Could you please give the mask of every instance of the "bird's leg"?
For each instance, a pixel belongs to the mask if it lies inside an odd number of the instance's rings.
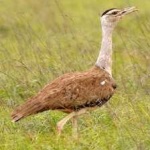
[[[86,112],[86,109],[83,109],[77,112],[73,112],[68,115],[68,116],[67,116],[58,122],[57,124],[57,131],[58,131],[58,135],[60,135],[62,130],[64,126],[67,123],[67,121],[69,121],[71,118],[79,116],[79,115],[84,114]],[[76,121],[75,123],[76,125],[75,126],[76,126],[76,130],[77,130],[77,120]],[[76,118],[77,119],[77,118]]]
[[[73,126],[72,133],[74,138],[77,139],[78,139],[78,126],[77,115],[75,115],[72,119],[72,128]]]
[[[81,110],[77,112],[76,111],[75,117],[74,115],[72,119],[73,133],[73,137],[76,139],[78,139],[78,126],[77,117],[80,115],[85,113],[86,111],[86,109],[83,109]]]
[[[76,112],[76,115],[79,116],[82,114],[86,113],[87,109],[85,108],[86,109],[82,109]]]
[[[68,121],[73,117],[74,117],[76,113],[74,112],[71,113],[67,116],[61,120],[57,123],[57,127],[58,135],[60,135],[62,130],[64,126],[67,122]]]

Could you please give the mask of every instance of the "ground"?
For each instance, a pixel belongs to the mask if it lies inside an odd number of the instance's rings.
[[[92,150],[146,150],[150,149],[150,106],[149,102],[150,98],[150,30],[149,28],[150,24],[150,9],[150,1],[133,0],[123,1],[115,0],[111,1],[93,0],[71,0],[73,1],[65,0],[61,1],[57,0],[37,0],[1,0],[0,3],[0,93],[0,149],[5,150]],[[97,58],[100,48],[101,32],[99,18],[99,14],[108,9],[114,7],[124,8],[128,6],[137,6],[139,12],[128,16],[121,21],[114,32],[113,39],[113,75],[118,85],[117,92],[106,105],[88,114],[83,115],[79,119],[79,140],[75,141],[72,136],[71,129],[71,123],[66,126],[61,137],[58,138],[56,132],[56,123],[66,115],[57,111],[49,111],[33,116],[27,118],[15,124],[11,122],[10,114],[15,107],[22,103],[28,98],[36,94],[43,86],[57,77],[67,72],[79,71],[83,71],[93,66]]]

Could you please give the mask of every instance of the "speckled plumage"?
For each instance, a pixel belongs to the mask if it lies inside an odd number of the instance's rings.
[[[47,110],[60,110],[64,112],[69,113],[73,111],[77,111],[82,108],[87,107],[89,108],[103,105],[106,101],[108,101],[113,94],[116,87],[116,85],[114,81],[110,75],[104,70],[97,67],[93,67],[93,68],[85,72],[79,73],[78,72],[65,74],[60,77],[56,79],[52,82],[44,87],[37,95],[30,99],[24,104],[16,109],[12,114],[13,121],[17,121],[21,119],[32,114],[34,114]],[[104,85],[100,85],[102,81],[106,81]]]

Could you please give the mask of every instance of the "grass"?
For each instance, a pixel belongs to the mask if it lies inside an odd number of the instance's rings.
[[[149,106],[150,95],[150,28],[149,30],[150,21],[149,17],[150,13],[149,9],[150,1],[133,0],[119,1],[85,0],[87,1],[76,0],[72,1],[66,0],[61,1],[55,0],[48,1],[20,0],[1,0],[0,3],[0,92],[0,149],[5,150],[92,150],[146,150],[150,149],[150,104]],[[25,119],[14,125],[10,119],[10,114],[14,108],[25,101],[29,97],[34,95],[47,83],[51,81],[55,78],[67,72],[78,71],[83,71],[89,68],[95,63],[98,53],[100,45],[101,33],[98,14],[106,9],[113,7],[122,7],[136,5],[141,10],[136,14],[131,15],[123,19],[115,30],[113,40],[114,40],[113,69],[113,75],[118,85],[117,92],[107,104],[99,109],[86,115],[81,116],[79,120],[79,133],[80,137],[78,142],[73,139],[71,133],[71,124],[67,124],[61,138],[58,139],[55,129],[56,123],[66,115],[56,111],[48,111]]]

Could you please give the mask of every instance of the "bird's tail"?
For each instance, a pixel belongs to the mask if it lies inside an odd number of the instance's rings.
[[[42,106],[41,102],[36,99],[33,99],[29,100],[24,104],[18,107],[13,111],[11,115],[12,121],[12,122],[16,122],[23,118],[27,117],[28,116],[39,112],[43,110],[43,106]]]

